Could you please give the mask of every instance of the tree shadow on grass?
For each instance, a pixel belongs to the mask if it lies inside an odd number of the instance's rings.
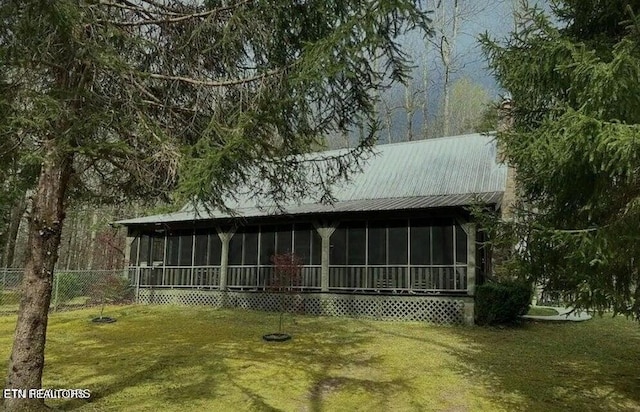
[[[235,345],[226,349],[227,357],[254,365],[261,365],[266,362],[271,366],[278,366],[273,376],[262,382],[262,386],[273,386],[287,396],[297,398],[297,410],[317,412],[331,409],[326,405],[329,398],[349,399],[356,392],[372,397],[384,397],[389,394],[407,389],[403,379],[385,380],[362,376],[362,371],[380,369],[382,362],[381,358],[367,349],[373,338],[366,329],[354,330],[349,323],[336,319],[303,316],[292,330],[293,340],[281,343],[268,343],[246,348]],[[226,379],[252,400],[251,410],[290,410],[290,408],[279,408],[265,401],[265,397],[256,392],[257,385],[250,385],[238,378],[234,370],[229,370]],[[304,382],[298,387],[291,387],[293,382]]]
[[[509,410],[548,411],[552,410],[575,411],[595,410],[604,411],[640,410],[640,329],[637,323],[619,318],[613,319],[609,317],[580,323],[555,323],[527,322],[519,327],[505,328],[455,328],[451,329],[460,339],[469,343],[468,348],[454,351],[457,361],[456,367],[460,373],[487,386],[495,400]]]
[[[246,311],[204,311],[201,319],[189,318],[191,311],[175,307],[175,313],[165,311],[149,319],[148,315],[137,317],[134,309],[111,325],[86,325],[87,320],[52,322],[51,339],[45,375],[50,371],[49,387],[89,388],[92,392],[92,399],[51,402],[56,408],[71,410],[93,403],[98,408],[116,408],[128,399],[141,402],[139,410],[165,405],[169,409],[192,408],[196,405],[215,405],[219,402],[234,402],[240,400],[252,410],[290,410],[294,398],[295,410],[324,411],[326,397],[338,392],[362,391],[373,396],[406,389],[401,379],[382,381],[356,375],[358,371],[377,367],[381,360],[366,348],[372,338],[369,333],[354,331],[339,320],[303,316],[291,329],[294,339],[284,343],[267,343],[260,338],[267,328],[264,318],[278,315]],[[62,338],[59,326],[74,330],[72,337]]]

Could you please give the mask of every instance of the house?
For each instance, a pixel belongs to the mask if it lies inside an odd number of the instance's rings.
[[[474,288],[483,281],[488,268],[487,251],[480,245],[481,236],[466,207],[477,202],[499,210],[506,188],[507,166],[498,162],[495,138],[491,135],[471,134],[466,135],[376,146],[377,153],[350,182],[334,191],[336,202],[331,205],[315,203],[289,204],[280,209],[267,209],[251,204],[240,205],[236,212],[241,218],[217,211],[204,212],[186,208],[179,212],[124,220],[117,223],[127,226],[130,246],[129,273],[136,283],[138,302],[162,304],[203,304],[269,310],[278,310],[280,298],[268,290],[274,274],[271,258],[276,253],[293,252],[303,260],[302,276],[291,288],[298,293],[289,297],[296,308],[307,313],[427,321],[443,323],[473,323]]]

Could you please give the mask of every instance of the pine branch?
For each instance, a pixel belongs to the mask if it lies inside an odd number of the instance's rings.
[[[216,8],[211,10],[195,13],[185,14],[174,17],[159,19],[154,19],[135,21],[126,21],[108,20],[100,19],[96,20],[96,23],[101,24],[110,24],[123,27],[132,26],[158,25],[171,24],[182,22],[188,20],[203,18],[207,18],[213,15],[232,10],[250,2],[253,0],[244,0],[236,4],[228,6]]]
[[[188,77],[165,75],[157,73],[153,73],[139,72],[139,74],[147,76],[156,79],[170,81],[178,81],[199,86],[218,87],[234,86],[236,85],[254,82],[282,72],[285,68],[278,68],[255,76],[239,79],[234,79],[218,81],[213,81],[201,80]]]

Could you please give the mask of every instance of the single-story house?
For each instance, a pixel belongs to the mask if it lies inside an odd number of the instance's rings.
[[[487,249],[480,246],[481,236],[466,207],[477,202],[496,209],[501,208],[507,180],[507,166],[498,161],[496,142],[492,135],[470,134],[466,135],[376,146],[377,153],[350,182],[337,188],[334,194],[336,201],[331,205],[316,203],[291,204],[271,209],[250,204],[239,205],[234,216],[218,211],[197,211],[189,206],[178,212],[123,220],[118,223],[128,228],[130,252],[128,266],[131,278],[135,281],[138,301],[142,303],[166,303],[223,305],[277,311],[281,300],[270,287],[274,278],[273,255],[292,251],[303,263],[301,276],[288,288],[295,293],[286,298],[296,309],[308,313],[470,324],[473,320],[473,299],[475,286],[483,281],[490,267]]]

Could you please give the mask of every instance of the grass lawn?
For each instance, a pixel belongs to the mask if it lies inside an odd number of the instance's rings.
[[[413,323],[378,322],[353,319],[298,316],[285,319],[286,329],[295,336],[287,343],[267,343],[260,340],[263,334],[277,331],[277,314],[237,310],[218,310],[204,307],[130,306],[106,308],[105,315],[119,318],[116,323],[99,325],[88,322],[99,309],[55,313],[50,318],[44,388],[89,388],[93,394],[91,400],[59,401],[51,404],[65,410],[90,411],[182,411],[187,410],[250,411],[598,411],[640,410],[640,326],[622,318],[597,318],[587,322],[552,324],[530,322],[516,328],[445,327]],[[0,367],[5,370],[16,316],[1,316],[0,321]]]

